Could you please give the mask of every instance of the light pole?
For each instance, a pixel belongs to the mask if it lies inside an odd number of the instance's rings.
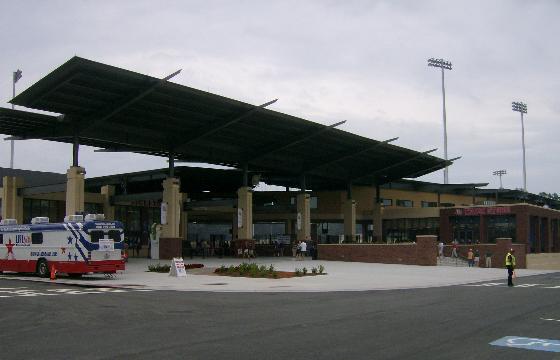
[[[15,85],[17,82],[22,76],[22,71],[18,69],[17,71],[13,72],[13,98],[15,98]],[[14,164],[14,159],[15,145],[14,140],[11,140],[10,147],[11,145],[10,160],[10,168],[14,169],[13,168]],[[12,105],[12,109],[16,109],[13,103]]]
[[[527,192],[526,175],[526,153],[525,149],[524,130],[524,123],[523,114],[527,114],[527,106],[525,103],[521,102],[512,102],[512,110],[520,113],[521,115],[522,138],[523,160],[523,188],[524,192]]]
[[[442,80],[443,107],[443,118],[444,140],[444,158],[447,162],[448,159],[447,150],[447,141],[446,118],[445,94],[444,77],[444,70],[452,70],[452,63],[443,59],[439,59],[429,58],[428,61],[428,66],[437,67],[441,68]],[[447,164],[444,170],[444,184],[449,184],[448,169]]]
[[[493,172],[493,175],[498,176],[499,176],[500,182],[500,189],[503,189],[502,182],[502,176],[508,173],[507,172],[506,170],[498,170]]]

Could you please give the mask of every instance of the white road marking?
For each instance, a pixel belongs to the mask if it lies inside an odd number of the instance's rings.
[[[80,290],[73,288],[47,289],[43,291],[19,287],[15,287],[13,288],[0,288],[0,298],[23,297],[51,296],[66,295],[75,295],[98,294],[123,293],[130,292],[150,292],[155,290],[147,289],[130,289],[108,288],[92,288]]]
[[[488,287],[493,286],[506,285],[502,283],[485,283],[481,284],[468,284],[464,286],[482,287]]]
[[[0,288],[0,291],[4,290],[8,290],[21,289],[25,289],[28,287],[17,287],[13,288]]]
[[[498,282],[489,282],[491,283],[473,284],[466,284],[462,286],[479,287],[490,287],[495,286],[502,287],[506,287],[507,285],[506,283],[502,282],[496,283]],[[550,286],[552,287],[543,286],[546,284],[517,284],[513,287],[518,288],[526,288],[539,287],[549,289],[560,289],[560,286]]]
[[[560,319],[545,318],[541,318],[541,320],[547,321],[551,321],[560,322]]]

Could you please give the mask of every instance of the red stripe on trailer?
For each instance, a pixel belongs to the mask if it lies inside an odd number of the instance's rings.
[[[26,272],[35,272],[36,270],[37,260],[5,260],[0,259],[0,271]]]
[[[67,273],[109,273],[113,273],[119,270],[125,270],[125,266],[124,261],[120,260],[106,260],[102,261],[97,261],[81,262],[63,261],[53,262],[58,272]]]
[[[54,265],[57,271],[61,273],[83,274],[88,273],[113,273],[119,270],[125,270],[125,264],[123,260],[88,261],[88,263],[81,261],[48,261],[47,258],[49,268]],[[37,260],[0,260],[0,271],[27,272],[35,272],[36,270]]]

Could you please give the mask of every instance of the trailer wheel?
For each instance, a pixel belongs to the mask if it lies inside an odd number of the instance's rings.
[[[47,260],[45,259],[40,259],[37,264],[37,274],[38,276],[43,278],[47,278],[50,276],[50,272],[48,266]]]

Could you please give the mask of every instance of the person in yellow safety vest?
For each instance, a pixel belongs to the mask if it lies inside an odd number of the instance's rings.
[[[514,254],[515,253],[514,249],[510,249],[510,250],[506,256],[505,261],[505,265],[508,271],[508,286],[512,287],[513,286],[514,286],[512,279],[514,271],[516,264],[516,260]]]

